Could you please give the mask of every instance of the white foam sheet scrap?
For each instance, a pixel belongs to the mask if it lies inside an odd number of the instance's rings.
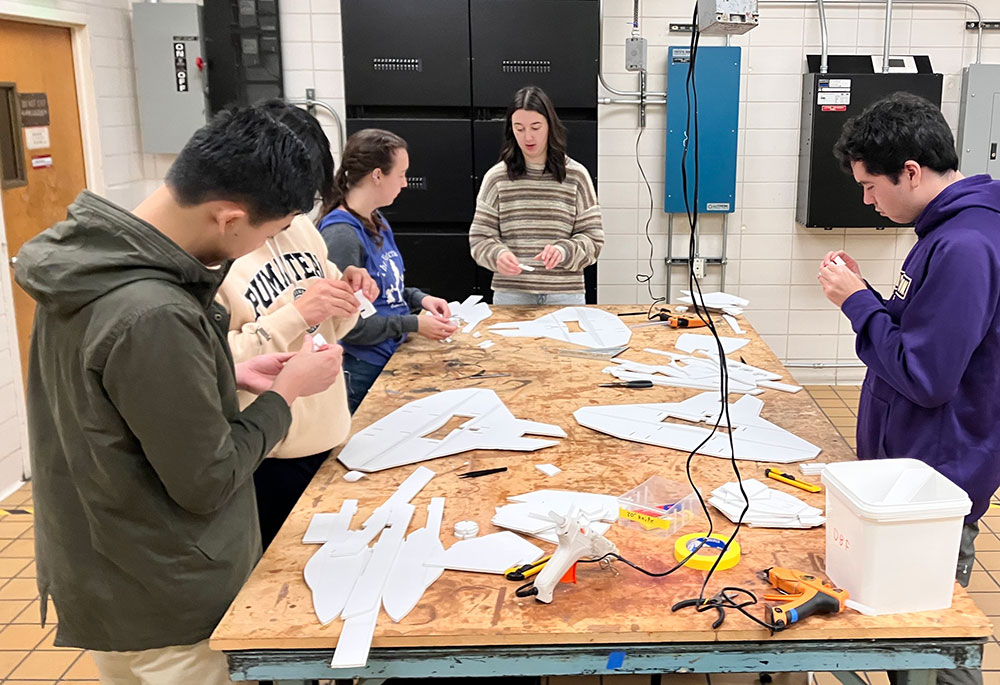
[[[367,473],[478,449],[522,451],[528,452],[557,445],[556,441],[522,437],[527,434],[566,438],[566,432],[557,426],[516,418],[492,389],[468,388],[441,392],[410,402],[355,434],[336,457],[349,468]],[[469,420],[440,440],[425,437],[446,425],[453,416],[469,417]]]
[[[733,331],[735,333],[738,335],[744,334],[744,331],[736,319],[736,318],[728,314],[723,314],[722,317]]]
[[[349,556],[357,554],[373,540],[388,522],[394,502],[407,503],[436,475],[431,469],[421,466],[414,470],[397,489],[383,504],[376,508],[363,524],[361,530],[348,530],[331,543],[328,553],[333,556]]]
[[[678,403],[590,406],[575,410],[574,417],[581,425],[622,439],[667,447],[687,452],[697,449],[698,453],[730,459],[730,434],[734,444],[737,459],[783,463],[810,460],[819,454],[820,448],[784,429],[760,417],[763,401],[748,394],[729,404],[730,433],[717,432],[709,438],[712,429],[694,425],[687,425],[663,421],[670,417],[693,423],[714,424],[723,410],[718,392],[705,392]],[[722,424],[726,425],[724,414]]]
[[[363,574],[357,581],[342,612],[342,617],[348,619],[365,614],[378,607],[381,600],[383,587],[400,550],[408,526],[414,512],[414,507],[408,503],[394,502],[388,522],[389,527],[383,531],[378,541],[373,547],[373,551]]]
[[[749,300],[727,293],[719,291],[704,293],[702,297],[698,299],[699,304],[711,309],[742,309],[750,304]],[[678,297],[678,301],[687,304],[693,304],[694,300],[691,296],[691,291],[685,290],[681,290],[682,296]]]
[[[347,471],[343,477],[345,481],[352,482],[356,482],[365,476],[365,474],[361,472],[357,471]]]
[[[684,365],[672,360],[669,365],[647,365],[629,360],[619,359],[611,360],[617,365],[607,367],[602,371],[624,381],[637,380],[649,380],[655,385],[679,387],[707,390],[716,390],[719,386],[719,367],[709,360],[686,357]],[[756,378],[738,371],[730,374],[729,389],[731,393],[752,393],[758,390]]]
[[[495,345],[495,343],[491,340],[487,340],[482,342],[477,346],[481,349],[488,349]]]
[[[821,474],[828,464],[824,463],[820,463],[802,463],[799,467],[803,475],[817,475]]]
[[[315,552],[305,566],[304,579],[312,594],[313,608],[321,624],[327,625],[339,616],[357,580],[361,575],[370,558],[372,551],[370,547],[363,547],[357,553],[347,556],[334,556],[329,553],[330,543],[326,543]]]
[[[676,348],[689,353],[693,353],[697,350],[701,350],[717,352],[717,345],[714,336],[690,333],[683,333],[674,344]],[[725,354],[729,354],[740,349],[749,343],[749,339],[732,338],[728,337],[720,336],[719,340],[722,344]]]
[[[536,464],[535,468],[542,472],[544,474],[551,477],[556,475],[563,470],[557,467],[552,464]]]
[[[567,307],[530,321],[507,322],[490,326],[490,330],[498,334],[510,337],[544,337],[589,348],[605,348],[621,346],[627,344],[631,337],[631,330],[618,316],[597,308],[589,307]],[[583,332],[571,332],[567,323],[576,321]]]
[[[788,384],[767,380],[760,380],[756,383],[761,387],[789,393],[796,393],[802,390],[801,386]]]
[[[314,515],[302,539],[303,544],[322,544],[345,535],[357,510],[357,500],[352,499],[343,501],[340,511],[335,513],[318,513]]]
[[[485,573],[502,574],[511,567],[532,562],[543,556],[543,550],[515,533],[505,531],[480,537],[458,541],[442,554],[435,555],[426,561],[426,566],[438,566],[449,569]]]
[[[749,499],[749,508],[744,516],[744,522],[753,527],[792,528],[809,528],[821,525],[825,522],[822,510],[808,505],[801,499],[789,493],[772,488],[754,479],[747,479],[742,484],[748,499],[743,498],[738,482],[732,481],[713,491],[708,501],[734,522],[738,521]]]
[[[499,527],[529,535],[557,545],[556,525],[551,516],[552,512],[565,516],[572,516],[589,521],[592,530],[603,535],[618,518],[618,502],[616,497],[601,494],[559,490],[541,490],[509,497],[511,503],[497,508],[491,522]]]
[[[580,492],[568,490],[544,489],[507,497],[511,502],[528,504],[533,505],[544,519],[549,520],[550,511],[563,516],[569,515],[571,509],[576,509],[580,516],[586,517],[590,521],[604,520],[613,522],[617,520],[618,514],[618,502],[617,497],[605,494]]]
[[[425,562],[433,556],[443,554],[444,550],[440,538],[440,530],[443,513],[445,498],[433,498],[427,508],[427,522],[425,526],[409,534],[403,544],[383,587],[382,602],[386,612],[394,622],[399,622],[415,607],[426,590],[442,575],[444,568],[425,566]]]
[[[452,318],[457,318],[466,324],[462,329],[462,333],[470,333],[482,321],[491,317],[493,312],[487,303],[481,302],[483,296],[475,295],[470,295],[462,303],[456,302],[450,302],[449,307]]]
[[[331,668],[356,668],[364,666],[367,662],[378,614],[377,608],[369,612],[346,620],[342,629],[331,664]]]

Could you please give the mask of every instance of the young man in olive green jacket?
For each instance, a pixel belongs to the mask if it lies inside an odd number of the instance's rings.
[[[234,368],[227,344],[228,315],[213,299],[233,259],[257,248],[312,206],[317,174],[300,139],[264,111],[252,108],[220,115],[194,135],[174,163],[164,184],[131,213],[85,190],[68,209],[68,218],[26,244],[17,256],[15,279],[38,303],[30,352],[27,398],[34,489],[37,572],[43,612],[50,595],[58,613],[57,645],[92,649],[104,683],[228,683],[225,657],[208,649],[207,640],[261,554],[252,473],[288,430],[293,399],[325,390],[340,372],[340,348],[313,351],[311,339],[300,353],[260,356]],[[240,412],[237,388],[259,393],[257,400]]]

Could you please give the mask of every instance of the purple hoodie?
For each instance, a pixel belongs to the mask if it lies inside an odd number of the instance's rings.
[[[936,196],[923,210],[914,224],[919,239],[907,256],[891,298],[886,302],[872,288],[852,294],[841,306],[857,335],[856,352],[868,368],[858,409],[857,452],[860,459],[911,457],[929,464],[966,491],[974,504],[966,522],[978,520],[988,508],[990,498],[1000,485],[1000,183],[984,174],[956,181]]]

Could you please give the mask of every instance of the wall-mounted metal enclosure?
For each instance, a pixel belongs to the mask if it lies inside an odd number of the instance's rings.
[[[263,100],[283,97],[282,67],[277,0],[206,0],[203,9],[210,109],[213,113],[233,105],[246,106]]]
[[[598,55],[598,2],[594,0],[470,0],[471,28],[473,105],[477,107],[506,107],[517,90],[526,85],[536,85],[545,91],[558,108],[595,108]]]
[[[201,18],[201,6],[194,4],[137,3],[132,6],[133,40],[137,94],[143,151],[147,153],[178,153],[193,133],[206,123],[206,107]]]
[[[694,78],[698,104],[698,206],[696,211],[700,213],[732,213],[735,209],[735,200],[739,107],[740,65],[740,47],[704,46],[697,49]],[[682,213],[686,211],[682,175],[689,96],[687,81],[690,59],[690,48],[676,46],[668,48],[667,84],[667,126],[664,211],[668,213]],[[693,209],[695,160],[692,111],[692,134],[685,163],[688,181],[688,202]]]
[[[1000,143],[1000,64],[971,64],[963,70],[963,78],[958,133],[958,150],[960,162],[960,171],[966,176],[985,173],[1000,179],[1000,161],[997,156]]]
[[[795,220],[807,227],[882,227],[900,225],[880,215],[871,207],[863,204],[861,189],[850,175],[844,173],[832,152],[844,124],[849,118],[859,115],[871,104],[894,92],[902,91],[920,95],[940,107],[943,75],[932,73],[930,62],[926,56],[914,57],[920,73],[873,73],[871,59],[867,56],[829,56],[829,73],[818,74],[819,58],[810,54],[808,60],[811,73],[804,74],[799,157],[798,191]]]
[[[468,106],[470,99],[469,61],[470,57],[468,0],[421,0],[417,2],[401,2],[397,0],[342,0],[345,93],[347,105],[390,106]],[[320,21],[336,20],[335,16],[329,15]]]

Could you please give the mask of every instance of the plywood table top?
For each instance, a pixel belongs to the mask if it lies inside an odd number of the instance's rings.
[[[494,307],[494,316],[477,327],[481,338],[458,334],[450,344],[414,337],[397,352],[353,418],[356,432],[408,402],[442,390],[473,387],[494,389],[516,417],[560,425],[569,435],[556,446],[532,453],[475,451],[422,463],[439,474],[411,501],[417,507],[410,530],[424,526],[426,507],[432,497],[446,497],[441,540],[446,547],[456,541],[451,532],[456,521],[475,520],[482,534],[499,531],[489,520],[508,496],[540,489],[566,489],[620,495],[654,475],[685,482],[685,452],[616,439],[577,425],[571,412],[585,405],[672,402],[686,399],[702,391],[667,387],[638,390],[597,388],[613,378],[600,372],[609,362],[559,356],[556,350],[573,346],[550,339],[508,338],[489,333],[488,326],[502,321],[531,319],[555,309],[550,307]],[[816,616],[774,636],[732,610],[718,631],[710,628],[716,612],[670,611],[676,601],[697,596],[705,574],[685,568],[664,578],[649,578],[616,561],[610,569],[580,564],[577,585],[560,584],[550,605],[514,596],[517,584],[495,575],[446,571],[402,622],[395,625],[383,611],[379,617],[372,647],[401,647],[682,642],[896,638],[965,638],[991,635],[991,623],[957,584],[952,608],[946,610],[870,618],[849,610],[835,616]],[[310,592],[303,579],[303,567],[318,547],[299,542],[314,513],[338,511],[344,498],[360,501],[355,528],[416,468],[416,464],[371,474],[354,484],[342,480],[346,469],[333,456],[326,461],[213,635],[212,648],[223,650],[334,648],[343,622],[322,626],[313,613]],[[743,559],[734,569],[714,574],[706,592],[709,596],[725,585],[741,586],[762,595],[768,589],[755,573],[775,565],[823,573],[826,527],[790,531],[744,527],[739,534]],[[853,452],[808,394],[765,390],[763,417],[823,448],[818,461],[853,460]],[[674,566],[673,540],[616,525],[608,533],[623,556],[653,571]],[[670,351],[680,332],[658,326],[635,329],[625,358],[652,364],[663,363],[666,358],[641,351],[647,347]],[[795,382],[743,316],[738,318],[751,343],[730,357],[782,374],[784,382]],[[695,482],[703,494],[734,478],[731,461],[697,454],[691,466]],[[825,509],[825,494],[809,494],[767,479],[767,485],[789,491],[811,505]],[[738,461],[741,477],[764,480],[765,463]],[[508,472],[472,479],[458,479],[457,473],[506,465]],[[734,526],[713,508],[715,531],[728,534]],[[462,379],[479,371],[511,373],[508,378]],[[534,466],[551,462],[563,471],[549,478]],[[682,533],[706,530],[707,522],[702,518],[686,525]],[[602,307],[612,312],[637,311],[637,307]],[[476,346],[487,339],[497,343],[486,351]],[[720,335],[735,336],[725,324],[719,325]],[[900,574],[912,562],[900,559]],[[642,317],[627,317],[626,323],[642,322]],[[798,475],[795,464],[781,467]],[[752,610],[763,618],[762,604]]]

